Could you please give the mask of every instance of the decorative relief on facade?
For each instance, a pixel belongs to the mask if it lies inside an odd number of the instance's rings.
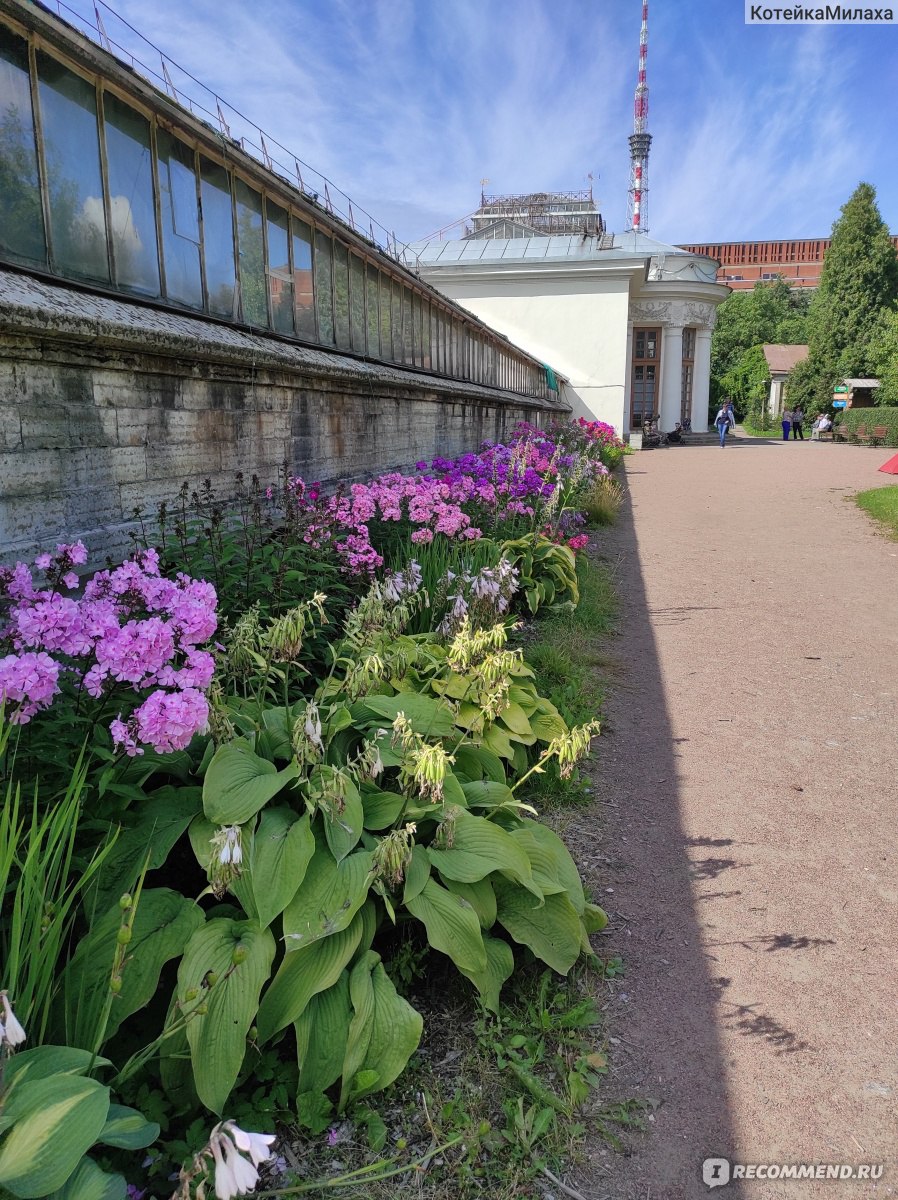
[[[675,322],[671,312],[673,305],[669,302],[642,302],[632,302],[629,309],[630,319],[634,324],[660,324],[665,325]]]
[[[635,325],[661,325],[667,327],[695,327],[700,330],[712,330],[716,317],[716,306],[710,303],[693,301],[643,301],[632,301],[629,308],[629,319]]]
[[[683,303],[685,325],[695,326],[700,329],[712,330],[716,319],[716,306],[709,303],[690,301]]]

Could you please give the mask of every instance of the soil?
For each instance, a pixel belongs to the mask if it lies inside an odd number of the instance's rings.
[[[627,499],[618,525],[599,539],[598,552],[616,565],[622,608],[619,632],[609,644],[615,665],[595,772],[596,810],[574,814],[564,833],[612,920],[602,951],[621,954],[627,967],[609,1008],[613,1071],[607,1085],[608,1100],[637,1097],[657,1102],[644,1134],[630,1136],[628,1155],[616,1153],[597,1137],[570,1182],[591,1200],[688,1200],[713,1194],[724,1200],[898,1196],[898,1004],[895,782],[898,721],[898,548],[850,500],[853,492],[893,481],[876,470],[891,452],[861,447],[739,438],[727,446],[669,447],[626,459]],[[711,1192],[702,1181],[702,1160],[719,1155],[738,1163],[884,1163],[880,1181],[747,1180]]]

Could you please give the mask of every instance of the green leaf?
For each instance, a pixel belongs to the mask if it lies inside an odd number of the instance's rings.
[[[525,889],[496,876],[493,882],[498,904],[497,920],[508,932],[515,941],[529,947],[535,955],[561,974],[566,974],[579,957],[581,946],[581,921],[566,893],[547,896],[542,904]]]
[[[324,1095],[320,1092],[303,1092],[297,1096],[297,1118],[300,1126],[307,1129],[314,1135],[320,1134],[332,1123],[333,1103]]]
[[[487,930],[491,928],[495,922],[497,913],[497,905],[494,891],[490,879],[486,878],[472,883],[464,883],[449,879],[442,880],[449,891],[464,898],[472,907],[477,915],[482,929]]]
[[[300,1017],[294,1022],[299,1070],[299,1092],[323,1092],[334,1084],[340,1076],[345,1055],[351,1012],[349,993],[349,973],[344,970],[332,986],[312,997]]]
[[[63,1185],[76,1168],[83,1154],[97,1139],[105,1123],[109,1105],[109,1090],[93,1079],[70,1075],[62,1075],[22,1083],[7,1100],[3,1117],[12,1127],[0,1145],[0,1186],[23,1200],[45,1196]]]
[[[357,1099],[372,1092],[386,1089],[401,1073],[419,1044],[423,1028],[423,1017],[399,994],[379,961],[372,972],[373,1008],[370,1037],[362,1071],[356,1075],[352,1089],[352,1098]],[[370,1072],[373,1077],[368,1084],[361,1081],[363,1072]]]
[[[525,738],[532,737],[531,723],[521,706],[510,700],[502,709],[499,715],[503,724],[514,733]]]
[[[292,734],[296,718],[292,708],[283,706],[271,707],[262,708],[261,721],[268,738],[268,744],[271,751],[272,757],[285,761],[290,761],[293,757]]]
[[[430,878],[421,893],[406,905],[409,911],[425,925],[429,942],[436,949],[450,957],[460,969],[478,972],[486,970],[486,953],[477,915],[471,906],[463,897],[454,895]]]
[[[159,1135],[160,1127],[157,1123],[148,1121],[138,1110],[116,1104],[110,1104],[106,1122],[97,1140],[104,1145],[130,1150],[136,1150],[145,1148],[152,1144]]]
[[[364,930],[365,920],[361,913],[354,918],[349,927],[334,934],[309,943],[302,949],[286,954],[260,1005],[257,1020],[260,1042],[265,1042],[292,1022],[299,1020],[313,996],[333,986],[358,947]]]
[[[264,929],[284,910],[302,884],[308,865],[315,851],[315,840],[311,830],[308,813],[299,818],[287,807],[267,807],[263,812],[252,842],[249,873],[258,919]]]
[[[96,1067],[111,1065],[108,1059],[98,1057],[95,1061],[90,1051],[70,1046],[43,1045],[18,1052],[7,1060],[4,1070],[4,1085],[7,1099],[14,1084],[18,1085],[27,1081],[31,1082],[57,1075],[78,1075],[86,1073],[92,1064]]]
[[[247,1033],[256,1016],[260,991],[269,974],[275,951],[274,936],[253,922],[214,918],[196,931],[188,943],[178,971],[178,996],[183,1010],[192,1010],[196,1005],[185,998],[188,991],[205,992],[206,1013],[194,1012],[186,1026],[195,1083],[199,1099],[215,1113],[221,1112],[238,1076],[245,1055]],[[210,971],[218,978],[213,986],[206,988],[205,981]],[[235,955],[246,957],[235,965]]]
[[[123,1200],[126,1196],[126,1182],[123,1176],[108,1174],[89,1158],[83,1157],[76,1168],[63,1187],[52,1193],[48,1200]]]
[[[514,748],[506,731],[496,724],[492,724],[483,735],[483,743],[498,756],[510,761],[514,755]]]
[[[486,1008],[495,1013],[499,1012],[501,987],[514,971],[514,956],[511,947],[503,940],[491,937],[483,937],[487,958],[487,966],[483,972],[461,972],[474,983]]]
[[[371,975],[374,965],[380,962],[380,957],[375,951],[368,951],[356,963],[349,975],[349,991],[353,1014],[349,1027],[342,1071],[342,1081],[337,1112],[343,1112],[350,1095],[350,1088],[357,1075],[363,1068],[372,1033],[374,1010],[374,992]]]
[[[592,903],[587,902],[584,907],[582,918],[586,933],[589,934],[602,931],[608,925],[608,916],[604,909]]]
[[[483,780],[464,784],[463,788],[468,806],[472,808],[496,808],[505,805],[518,806],[514,794],[506,784],[487,780]]]
[[[567,733],[568,726],[559,713],[537,713],[531,719],[531,727],[532,731],[540,741],[548,742]]]
[[[525,850],[532,864],[535,877],[546,893],[564,890],[578,914],[584,913],[585,896],[577,867],[562,839],[552,830],[539,822],[525,819],[519,828],[512,830],[511,835]]]
[[[382,830],[394,824],[401,814],[407,802],[406,797],[393,792],[362,792],[362,802],[364,813],[364,828],[372,830]]]
[[[494,870],[502,870],[541,899],[543,895],[533,877],[529,859],[524,849],[512,835],[493,822],[460,809],[454,818],[451,848],[443,850],[430,847],[427,852],[431,862],[443,877],[466,883],[473,883],[485,878]]]
[[[412,857],[406,869],[403,901],[406,905],[421,893],[430,876],[430,862],[427,852],[423,846],[416,844],[412,850]]]
[[[404,692],[394,696],[382,696],[370,695],[365,698],[364,705],[374,717],[382,717],[391,725],[400,711],[404,714],[413,730],[424,737],[437,738],[451,735],[455,726],[455,719],[452,711],[444,701],[414,692]]]
[[[284,911],[283,918],[283,930],[288,952],[346,928],[364,902],[372,880],[373,854],[359,850],[337,863],[328,849],[319,842],[307,869],[302,885]]]
[[[121,833],[99,876],[96,892],[96,911],[103,912],[115,904],[123,893],[132,891],[146,862],[151,872],[164,864],[172,848],[201,808],[202,789],[195,787],[174,787],[166,786],[141,799],[137,824]]]
[[[295,762],[278,772],[271,761],[258,757],[246,740],[236,740],[219,747],[212,759],[204,779],[202,795],[205,814],[213,824],[227,825],[244,823],[254,815],[289,783],[297,778],[300,770]]]
[[[329,807],[323,810],[322,815],[327,842],[335,859],[340,862],[354,849],[361,837],[364,821],[364,812],[359,792],[352,781],[345,777],[342,784],[343,792],[343,807],[341,812],[336,813]],[[319,768],[319,771],[333,770],[327,766]]]
[[[120,992],[114,997],[103,1041],[108,1041],[127,1018],[148,1004],[155,994],[163,965],[181,954],[194,931],[204,923],[204,913],[193,901],[168,888],[144,889],[137,905]],[[108,994],[110,969],[121,924],[122,911],[117,903],[99,919],[79,945],[67,970],[66,991],[72,1005],[76,1004],[73,1040],[87,1048],[94,1044],[99,1031],[98,1026]]]

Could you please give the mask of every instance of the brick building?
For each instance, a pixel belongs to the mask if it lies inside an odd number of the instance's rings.
[[[717,279],[735,290],[752,289],[757,282],[772,280],[781,275],[791,287],[817,287],[825,255],[832,239],[818,239],[734,242],[684,245],[679,248],[719,260]],[[898,250],[898,236],[892,236],[892,241]]]

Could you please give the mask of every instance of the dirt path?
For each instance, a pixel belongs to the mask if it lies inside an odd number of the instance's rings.
[[[612,1009],[616,1072],[610,1093],[659,1100],[648,1137],[635,1139],[629,1159],[595,1146],[576,1183],[591,1200],[678,1200],[712,1194],[727,1199],[898,1196],[898,877],[896,873],[896,735],[898,728],[898,545],[883,538],[846,495],[892,481],[876,471],[888,450],[745,439],[726,447],[672,448],[627,459],[629,498],[623,518],[600,548],[620,569],[622,628],[610,651],[623,666],[610,701],[596,775],[603,833],[589,817],[574,816],[571,831],[615,924],[610,942],[628,964]],[[743,1163],[885,1163],[880,1182],[749,1181],[712,1192],[701,1182],[702,1160],[715,1154]]]

